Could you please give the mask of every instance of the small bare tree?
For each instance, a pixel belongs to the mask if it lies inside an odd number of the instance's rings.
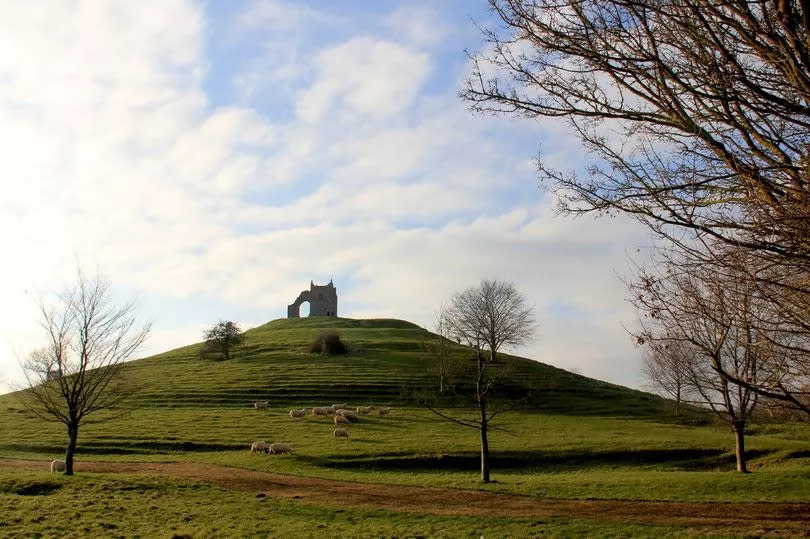
[[[490,470],[488,432],[494,428],[492,421],[500,414],[514,406],[514,400],[502,406],[490,407],[493,391],[509,372],[508,366],[498,360],[498,353],[503,347],[517,346],[527,341],[533,333],[535,321],[532,308],[512,284],[501,281],[482,280],[478,286],[469,288],[453,295],[445,311],[449,334],[472,348],[475,352],[476,367],[472,373],[475,383],[474,398],[478,408],[477,418],[457,418],[428,404],[428,408],[438,416],[459,425],[476,429],[480,431],[481,480],[486,483],[490,481]]]
[[[452,340],[451,329],[446,306],[441,306],[435,315],[434,334],[428,339],[422,342],[421,346],[430,359],[428,371],[439,379],[439,394],[444,393],[450,378],[460,370],[462,366],[457,356],[454,352],[458,345]]]
[[[74,457],[80,426],[110,420],[115,415],[88,416],[100,411],[120,409],[122,402],[132,394],[132,384],[127,382],[121,373],[123,364],[141,345],[150,331],[150,324],[140,327],[136,325],[133,304],[115,305],[107,282],[98,277],[89,281],[80,271],[76,284],[59,294],[54,305],[47,305],[44,300],[40,302],[41,324],[47,336],[47,345],[29,355],[22,365],[28,388],[18,394],[28,409],[43,419],[63,423],[67,429],[68,439],[65,456],[66,469],[64,474],[72,475]]]
[[[662,339],[648,342],[643,352],[643,374],[650,386],[654,389],[673,399],[675,403],[675,415],[679,415],[682,403],[691,397],[691,389],[689,372],[691,364],[694,360],[694,355],[686,343],[677,339]]]

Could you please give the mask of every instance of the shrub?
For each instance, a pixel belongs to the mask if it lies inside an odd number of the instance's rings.
[[[335,355],[341,355],[346,354],[348,350],[344,343],[341,340],[338,334],[333,332],[323,332],[314,340],[310,347],[310,353],[326,355],[330,356]]]

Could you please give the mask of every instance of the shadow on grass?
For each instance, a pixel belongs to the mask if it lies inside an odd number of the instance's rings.
[[[25,496],[41,496],[48,495],[62,488],[62,484],[52,481],[35,481],[31,482],[13,482],[9,484],[4,484],[0,483],[0,492]]]
[[[175,452],[214,452],[241,449],[247,449],[247,444],[232,444],[183,441],[139,441],[112,440],[106,441],[78,443],[77,452],[84,455],[143,454]],[[1,451],[17,452],[60,453],[65,449],[65,445],[33,444],[0,444]]]
[[[538,472],[552,472],[586,470],[597,468],[628,467],[653,467],[662,469],[698,471],[705,470],[731,469],[736,461],[734,455],[719,449],[656,449],[652,450],[624,450],[599,452],[579,451],[557,452],[500,452],[490,454],[491,467],[502,471],[515,470]],[[329,468],[351,469],[358,471],[401,471],[424,472],[449,472],[474,470],[480,465],[479,454],[388,454],[371,457],[336,456],[313,459],[313,464]],[[759,457],[772,451],[747,451],[748,459]]]

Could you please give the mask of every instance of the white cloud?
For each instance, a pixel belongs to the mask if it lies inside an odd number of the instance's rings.
[[[425,6],[406,5],[399,7],[386,17],[386,23],[396,37],[401,37],[410,44],[420,47],[427,47],[434,46],[442,42],[451,33],[451,29],[443,22],[435,11]]]
[[[315,122],[323,119],[328,112],[338,112],[341,119],[351,115],[369,116],[373,118],[389,117],[402,112],[412,103],[431,68],[429,55],[414,51],[395,43],[364,36],[352,38],[348,41],[322,51],[316,58],[317,78],[314,84],[300,94],[296,107],[298,118],[308,122]]]

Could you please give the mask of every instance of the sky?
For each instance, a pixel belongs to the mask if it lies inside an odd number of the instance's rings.
[[[509,280],[534,305],[538,324],[534,339],[516,352],[533,359],[618,384],[641,388],[640,354],[624,328],[636,320],[620,276],[626,273],[626,254],[649,242],[642,228],[623,218],[568,217],[556,215],[554,195],[539,185],[536,158],[565,170],[581,170],[591,160],[563,122],[474,115],[457,95],[470,68],[468,53],[486,48],[480,28],[497,24],[484,0],[410,1],[187,1],[181,0],[0,2],[0,229],[4,254],[0,270],[0,392],[12,390],[20,381],[19,360],[43,343],[36,302],[75,281],[77,268],[108,278],[118,300],[136,299],[139,319],[154,324],[139,357],[200,341],[202,330],[220,320],[235,320],[247,329],[286,315],[286,308],[311,281],[337,285],[340,316],[399,318],[431,328],[436,310],[451,294],[487,279]]]

